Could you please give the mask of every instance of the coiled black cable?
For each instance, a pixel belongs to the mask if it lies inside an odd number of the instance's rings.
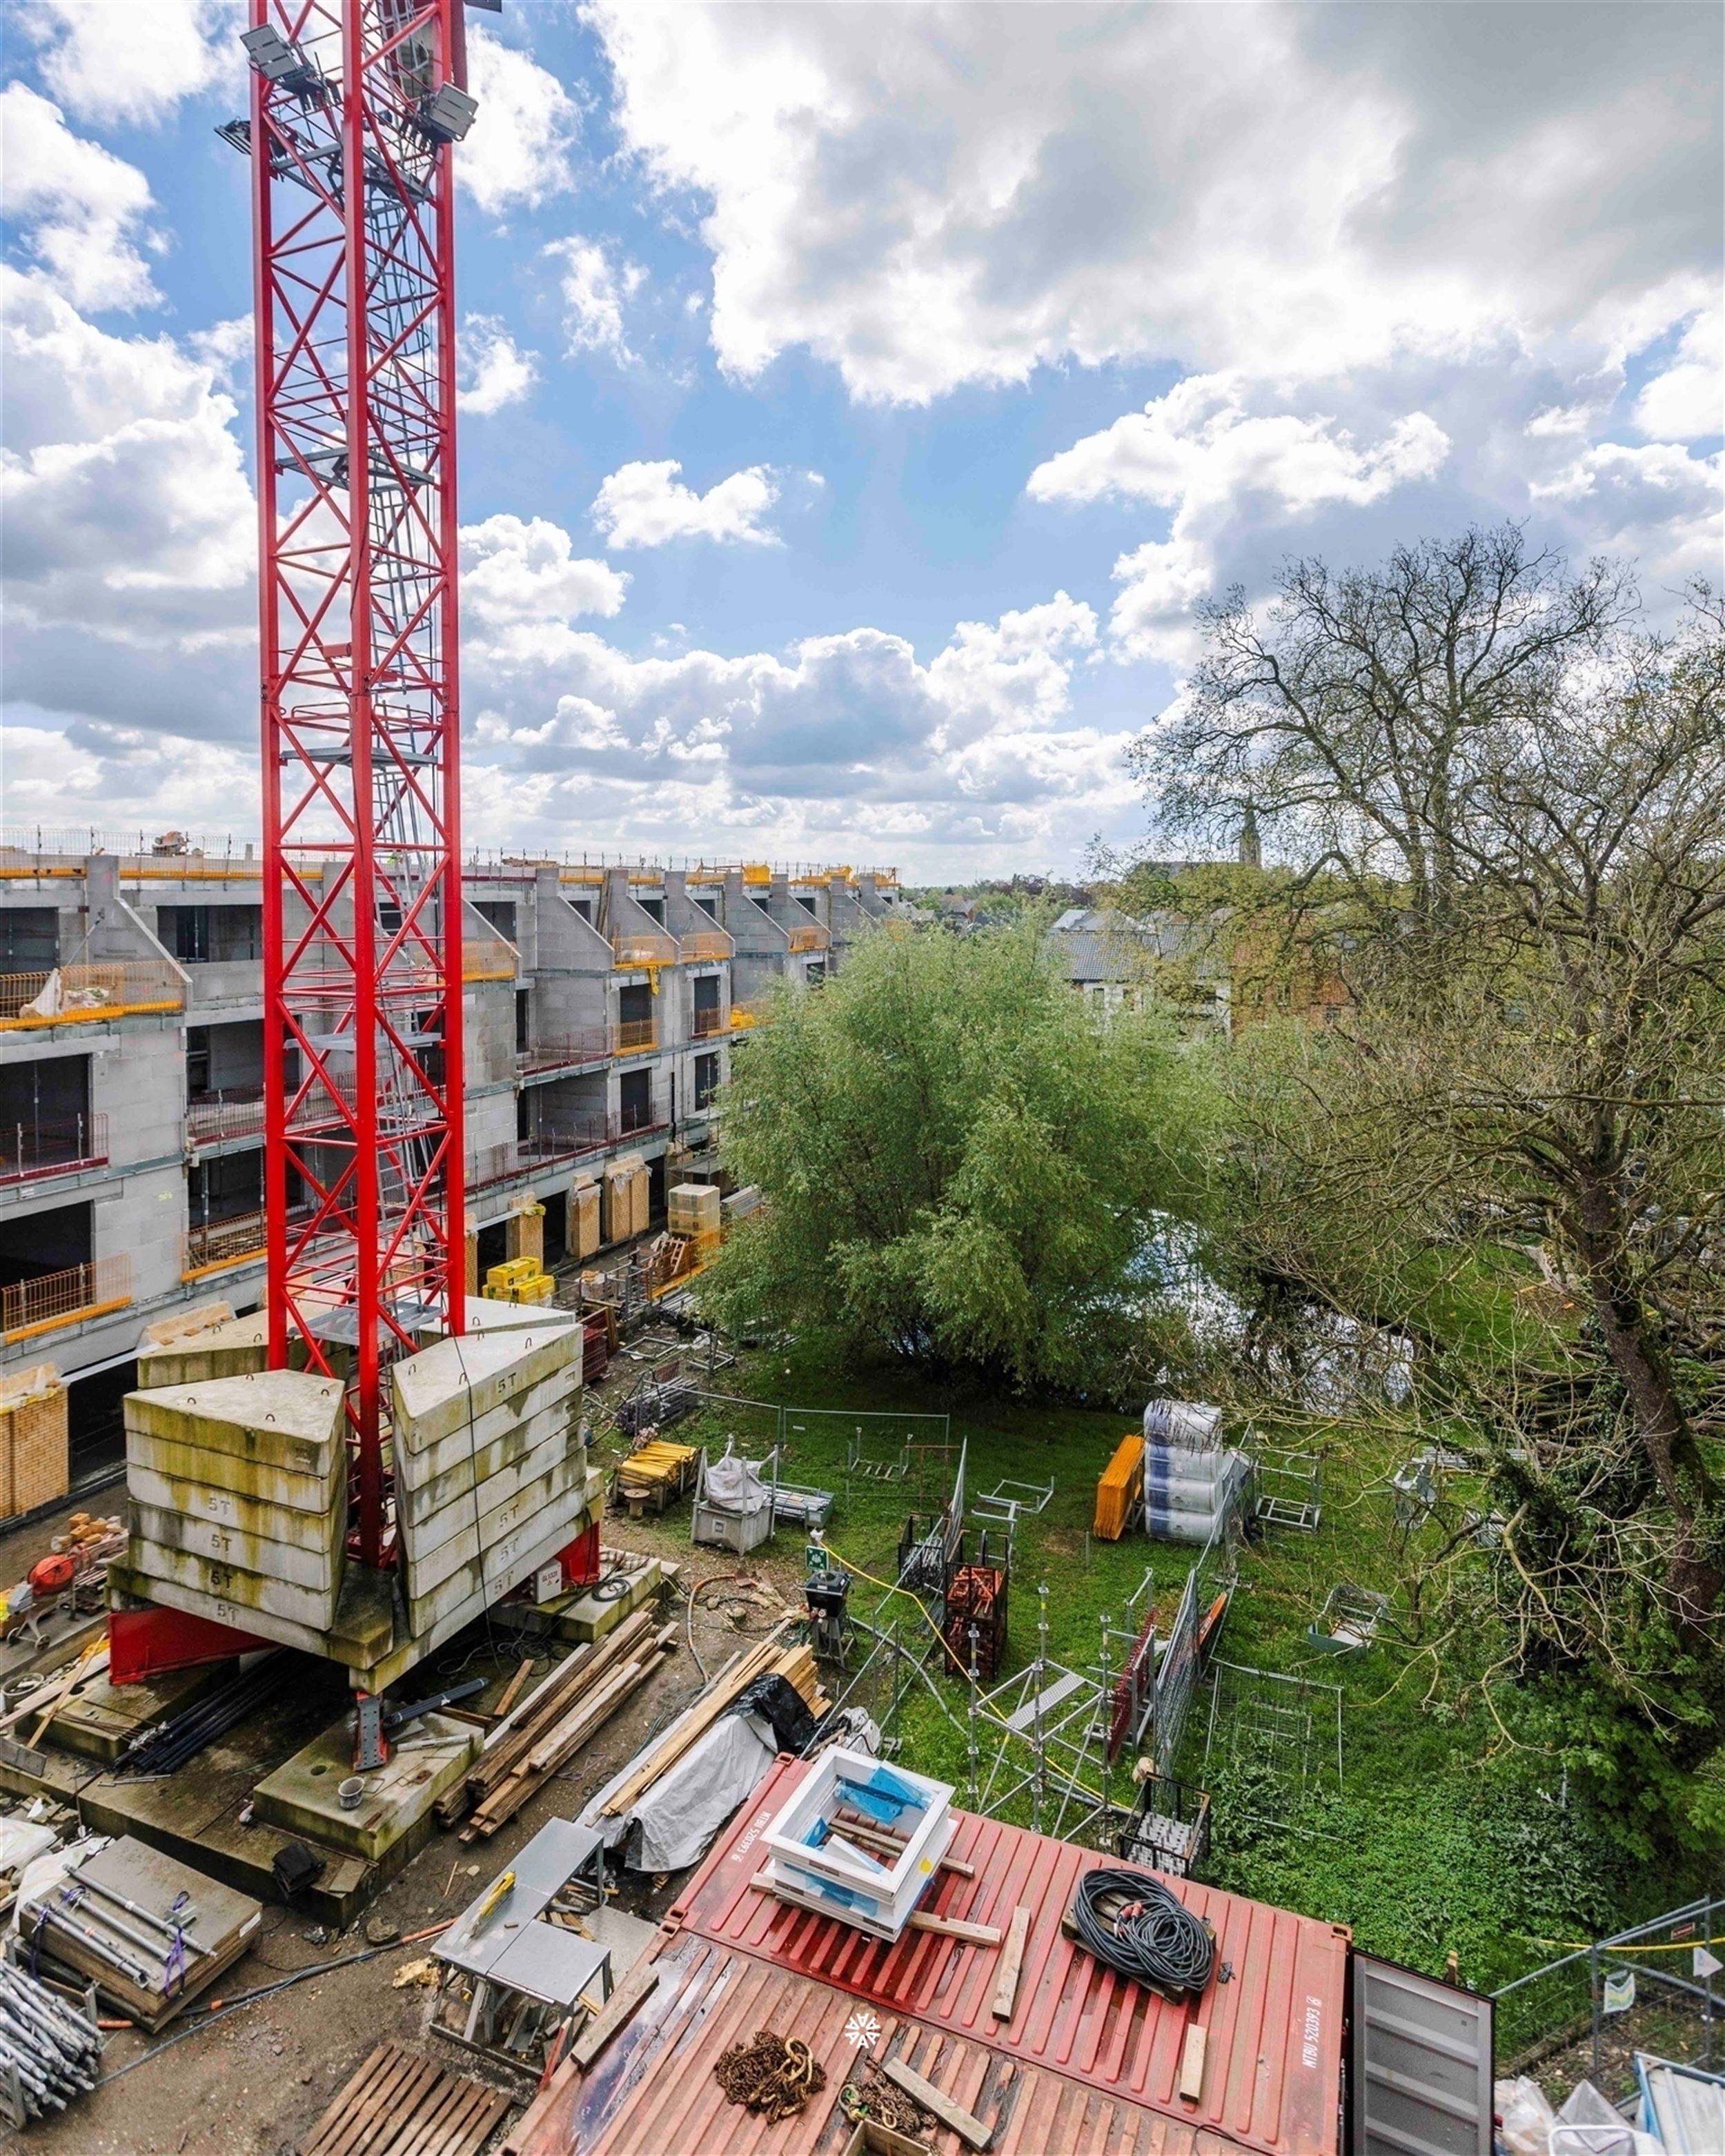
[[[1215,1956],[1213,1936],[1168,1888],[1150,1873],[1122,1868],[1097,1867],[1081,1876],[1070,1915],[1073,1925],[1086,1950],[1118,1973],[1167,1990],[1200,1992],[1209,1984]]]

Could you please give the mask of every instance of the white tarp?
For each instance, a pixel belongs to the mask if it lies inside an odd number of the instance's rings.
[[[770,1725],[740,1713],[722,1715],[675,1764],[644,1793],[626,1818],[600,1818],[599,1809],[641,1763],[633,1759],[593,1797],[578,1823],[604,1834],[614,1848],[620,1845],[624,1861],[629,1869],[651,1872],[675,1871],[699,1861],[726,1822],[764,1779],[777,1753]]]

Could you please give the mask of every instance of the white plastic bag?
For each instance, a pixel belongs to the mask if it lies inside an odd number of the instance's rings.
[[[1537,2082],[1525,2076],[1494,2083],[1493,2107],[1502,2121],[1502,2140],[1508,2156],[1550,2156],[1550,2135],[1557,2114]]]

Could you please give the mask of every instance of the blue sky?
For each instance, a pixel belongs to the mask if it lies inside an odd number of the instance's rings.
[[[1193,603],[1237,582],[1261,598],[1289,552],[1369,562],[1400,540],[1512,516],[1568,551],[1633,557],[1654,610],[1720,562],[1721,17],[1711,6],[716,7],[515,0],[473,28],[480,118],[460,153],[465,825],[489,844],[898,863],[913,880],[1076,867],[1093,835],[1127,841],[1144,826],[1121,751],[1175,698],[1194,648]],[[252,834],[257,824],[246,167],[212,129],[244,105],[236,10],[224,0],[13,0],[5,8],[7,511],[4,814],[8,823]]]

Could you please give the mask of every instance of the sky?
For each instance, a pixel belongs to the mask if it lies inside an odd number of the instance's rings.
[[[1656,619],[1696,574],[1722,577],[1722,11],[1712,4],[1041,5],[771,5],[508,0],[468,19],[478,118],[458,153],[465,833],[515,850],[894,865],[913,883],[1080,870],[1094,841],[1130,845],[1147,828],[1123,748],[1173,702],[1197,648],[1194,604],[1235,586],[1260,601],[1291,555],[1368,565],[1399,542],[1514,517],[1542,543],[1631,561]],[[14,827],[252,838],[259,829],[248,167],[213,131],[245,106],[239,10],[223,0],[3,0],[3,815]]]

